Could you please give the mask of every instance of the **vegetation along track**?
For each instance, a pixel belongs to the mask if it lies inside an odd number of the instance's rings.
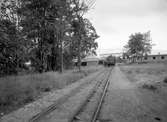
[[[87,99],[78,110],[69,120],[69,122],[96,122],[96,121],[98,118],[99,113],[101,108],[101,106],[109,85],[109,80],[113,66],[107,73],[101,82],[99,82],[99,83],[94,90],[94,91]]]
[[[94,76],[96,77],[94,77],[87,82],[81,85],[76,89],[75,89],[70,93],[57,101],[55,101],[55,103],[50,106],[49,107],[45,109],[41,112],[36,115],[35,115],[28,121],[31,122],[37,122],[43,118],[45,116],[55,110],[58,106],[62,104],[66,101],[67,101],[68,97],[69,99],[70,97],[75,95],[79,90],[79,89],[83,89],[82,88],[87,86],[91,82],[94,80],[98,80],[99,76],[102,75],[103,75],[103,78],[105,73],[107,73],[103,70],[101,71]]]

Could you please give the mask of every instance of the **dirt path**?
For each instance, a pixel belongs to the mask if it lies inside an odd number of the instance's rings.
[[[157,94],[151,91],[145,90],[143,90],[136,85],[138,84],[135,84],[129,81],[124,74],[120,71],[119,67],[116,66],[113,71],[112,73],[110,85],[104,101],[99,119],[100,122],[156,122],[160,121],[163,122],[167,122],[167,101]]]

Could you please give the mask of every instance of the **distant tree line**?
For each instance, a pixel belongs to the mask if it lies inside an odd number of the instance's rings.
[[[35,71],[41,72],[48,71],[55,71],[59,70],[62,72],[63,68],[68,68],[72,65],[72,61],[74,58],[78,58],[78,66],[80,70],[81,58],[83,57],[89,52],[95,53],[95,51],[98,46],[97,42],[95,40],[100,36],[98,36],[94,27],[88,19],[84,17],[85,13],[90,9],[94,2],[93,0],[36,0],[3,0],[1,4],[0,13],[0,75],[17,74],[21,70],[26,68],[24,63],[31,61],[31,67],[33,67]]]
[[[123,58],[125,58],[131,60],[131,62],[136,62],[137,59],[142,61],[143,57],[147,57],[148,54],[151,53],[152,45],[153,47],[152,41],[150,35],[150,31],[149,31],[145,33],[142,33],[138,32],[140,33],[131,34],[127,43],[124,47],[125,51],[123,54]]]

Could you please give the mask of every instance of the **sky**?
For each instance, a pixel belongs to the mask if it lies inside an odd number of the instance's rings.
[[[123,48],[123,47],[127,42],[129,38],[130,35],[135,33],[138,32],[145,33],[143,32],[151,31],[151,37],[152,41],[155,46],[153,46],[153,52],[167,52],[167,0],[96,0],[94,7],[88,12],[86,16],[93,24],[100,38],[96,39],[99,45],[97,53],[120,52],[122,52]]]

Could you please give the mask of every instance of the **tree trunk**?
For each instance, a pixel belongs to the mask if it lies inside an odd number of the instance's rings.
[[[78,67],[80,73],[81,70],[81,43],[82,39],[81,32],[81,27],[79,25],[79,32],[78,36],[79,34],[78,45]],[[81,18],[82,17],[78,17],[79,19],[79,24],[81,24],[82,23]]]
[[[60,72],[63,73],[63,37],[62,32],[60,32],[58,33],[59,37],[58,35],[59,41],[59,49],[60,63]]]
[[[61,47],[60,51],[60,55],[61,63],[60,72],[63,73],[63,42],[61,38],[60,42],[61,40],[61,45],[60,49]]]
[[[79,40],[78,49],[78,65],[79,73],[81,70],[81,54],[80,56],[81,50],[80,40],[81,41],[79,38],[78,42]]]

